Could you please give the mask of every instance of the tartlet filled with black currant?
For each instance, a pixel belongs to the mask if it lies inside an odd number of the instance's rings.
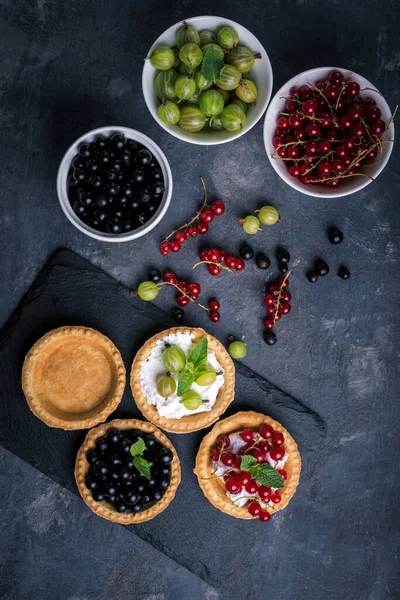
[[[124,524],[132,524],[147,521],[153,518],[165,509],[173,499],[181,479],[179,459],[174,447],[165,435],[151,423],[131,419],[129,420],[114,420],[90,430],[77,456],[75,468],[75,478],[80,493],[83,499],[93,512],[108,520]]]
[[[117,236],[133,232],[147,223],[156,215],[167,194],[168,183],[165,179],[163,169],[152,148],[147,147],[135,139],[130,138],[129,130],[114,131],[108,129],[83,139],[70,154],[67,170],[66,192],[69,203],[75,216],[88,227],[98,232]]]

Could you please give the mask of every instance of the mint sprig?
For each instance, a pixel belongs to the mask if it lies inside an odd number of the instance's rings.
[[[178,382],[177,395],[180,396],[189,391],[192,385],[197,378],[206,371],[205,367],[207,362],[208,342],[207,337],[204,336],[189,352],[187,358],[187,369],[181,372]]]
[[[241,470],[248,471],[253,479],[261,483],[261,485],[273,488],[284,488],[284,482],[283,478],[276,469],[267,463],[257,463],[257,460],[253,456],[247,455],[243,455],[241,458]]]
[[[202,63],[201,72],[207,81],[215,82],[218,78],[222,69],[224,62],[219,53],[217,49],[210,47],[204,54]]]
[[[139,456],[146,448],[145,441],[140,437],[135,443],[131,445],[130,449],[130,453],[133,458],[132,462],[134,467],[139,471],[139,473],[149,479],[151,478],[151,472],[149,464],[147,460],[140,456]]]

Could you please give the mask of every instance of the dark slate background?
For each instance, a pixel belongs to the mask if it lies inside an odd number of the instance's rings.
[[[292,279],[293,313],[278,325],[279,343],[271,349],[262,343],[262,287],[265,275],[249,265],[234,287],[227,274],[213,280],[203,271],[197,275],[205,291],[220,298],[224,308],[222,321],[214,326],[195,309],[187,310],[190,323],[205,326],[224,342],[228,333],[243,336],[249,348],[245,363],[317,411],[327,423],[328,435],[311,480],[304,480],[292,504],[265,528],[251,554],[217,590],[124,529],[92,515],[80,500],[1,448],[0,597],[4,600],[94,600],[267,599],[279,596],[287,600],[352,598],[363,600],[394,600],[400,596],[398,446],[399,421],[398,324],[399,195],[398,146],[379,180],[354,196],[326,201],[301,195],[285,185],[271,169],[263,148],[261,123],[235,143],[209,148],[185,144],[168,135],[151,118],[141,96],[141,63],[151,42],[175,21],[199,14],[218,14],[240,22],[254,33],[268,50],[274,72],[274,90],[303,69],[330,64],[356,70],[377,85],[393,108],[399,98],[400,49],[396,27],[400,17],[400,5],[395,1],[320,0],[229,2],[212,1],[169,3],[157,1],[99,0],[95,1],[0,0],[0,181],[1,323],[5,321],[53,250],[68,246],[126,284],[134,287],[150,266],[171,267],[188,277],[197,255],[197,241],[172,258],[162,259],[157,250],[161,236],[190,216],[202,197],[198,177],[203,175],[212,194],[228,202],[228,213],[212,224],[207,242],[224,245],[234,252],[245,237],[235,219],[267,202],[276,205],[282,216],[282,223],[253,237],[253,246],[272,255],[277,244],[284,244],[300,263]],[[175,185],[172,205],[164,221],[149,235],[133,243],[108,246],[85,237],[67,222],[57,203],[55,180],[58,164],[69,143],[91,128],[109,124],[130,126],[142,130],[160,144],[170,161]],[[312,287],[303,272],[317,254],[326,257],[333,274]],[[326,241],[326,228],[333,222],[346,234],[344,244],[335,248]],[[353,277],[346,283],[335,277],[334,272],[341,261],[349,266]],[[215,543],[210,525],[210,555],[225,552],[222,541]],[[158,306],[168,309],[173,301],[167,292],[158,298]]]

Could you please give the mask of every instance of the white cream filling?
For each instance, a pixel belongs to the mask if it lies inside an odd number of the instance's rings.
[[[165,374],[166,370],[162,360],[162,354],[166,347],[165,344],[178,345],[186,354],[195,346],[190,332],[177,332],[169,335],[158,341],[146,360],[141,362],[141,383],[143,392],[146,396],[149,403],[155,405],[159,414],[167,418],[174,419],[179,419],[185,416],[210,411],[213,407],[216,401],[219,390],[224,386],[224,377],[223,370],[214,353],[209,350],[207,356],[207,363],[216,370],[217,374],[216,380],[210,386],[200,386],[195,383],[191,386],[191,390],[197,392],[201,397],[203,402],[197,410],[189,410],[185,408],[179,396],[175,393],[166,399],[159,395],[156,388],[157,377],[161,374]],[[172,374],[178,386],[179,374]]]
[[[226,492],[227,497],[237,506],[241,507],[248,503],[250,499],[254,499],[254,494],[250,494],[243,487],[242,491],[237,494],[233,494],[227,491]],[[228,436],[231,444],[227,450],[228,451],[237,454],[247,443],[241,438],[240,433],[234,433]],[[270,465],[276,469],[281,469],[284,467],[289,455],[285,450],[285,455],[278,461],[274,461],[267,453],[266,460]],[[231,468],[227,466],[213,461],[213,467],[212,471],[221,478],[223,478],[224,473]],[[266,503],[259,499],[257,500],[263,508],[268,507],[272,507],[274,506],[272,502]],[[262,438],[258,433],[254,433],[255,440]],[[280,488],[271,488],[274,493]]]

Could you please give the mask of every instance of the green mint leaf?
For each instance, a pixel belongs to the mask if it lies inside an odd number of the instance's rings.
[[[193,363],[195,369],[202,367],[206,364],[207,358],[208,342],[207,337],[204,336],[191,350],[188,355],[187,360]]]
[[[190,373],[194,374],[195,372],[195,366],[193,362],[189,360],[187,362],[187,366]]]
[[[261,463],[253,466],[249,469],[251,476],[264,486],[275,488],[280,488],[284,487],[284,481],[281,475],[277,471],[277,470],[270,465],[266,463]]]
[[[190,390],[191,386],[194,382],[194,378],[192,374],[187,371],[183,371],[180,375],[178,383],[177,395],[182,397],[184,393]]]
[[[133,464],[135,468],[139,471],[139,473],[149,479],[151,478],[151,474],[150,467],[147,460],[139,456],[135,456],[133,459]]]
[[[257,464],[257,461],[253,456],[249,455],[242,455],[241,460],[241,464],[240,469],[246,471],[248,471]]]
[[[132,456],[136,456],[142,453],[146,448],[146,446],[143,439],[139,438],[130,448],[130,452]]]
[[[223,59],[221,59],[220,55],[216,49],[211,47],[205,53],[203,57],[202,65],[201,70],[202,75],[209,81],[215,82],[219,76],[224,63]]]

